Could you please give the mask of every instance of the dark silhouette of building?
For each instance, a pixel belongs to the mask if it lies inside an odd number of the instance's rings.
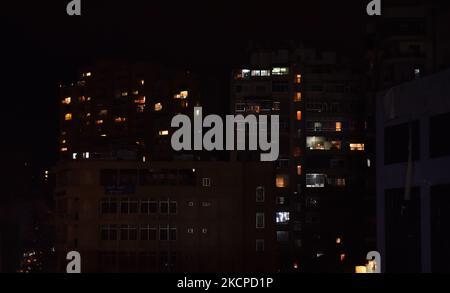
[[[327,270],[326,266],[345,270],[351,262],[350,258],[359,259],[361,253],[369,245],[364,241],[369,233],[366,211],[366,188],[364,175],[371,162],[365,157],[364,112],[360,78],[350,70],[349,64],[339,61],[334,52],[322,52],[300,46],[290,46],[285,49],[259,49],[252,53],[249,64],[234,72],[232,84],[232,111],[237,114],[271,114],[280,116],[280,155],[275,165],[276,207],[277,236],[282,255],[282,271],[290,271]],[[233,159],[247,161],[256,160],[256,153],[236,153]]]
[[[60,146],[61,160],[55,168],[56,182],[55,190],[58,269],[65,270],[65,254],[72,250],[81,251],[83,271],[154,271],[202,272],[233,271],[276,271],[278,258],[275,243],[275,228],[272,165],[258,162],[249,163],[225,162],[227,155],[223,153],[200,151],[174,152],[169,139],[174,130],[170,127],[172,117],[178,114],[194,115],[194,106],[202,106],[206,113],[222,114],[226,111],[213,113],[223,101],[214,78],[200,76],[188,71],[157,67],[143,63],[133,64],[110,62],[99,63],[83,71],[78,82],[61,87],[61,129]]]
[[[271,218],[274,213],[274,197],[271,164],[253,163],[207,162],[172,162],[86,161],[61,162],[55,169],[56,179],[55,199],[57,208],[57,238],[58,270],[65,270],[65,253],[73,250],[81,252],[83,272],[274,272],[277,267],[275,225]]]

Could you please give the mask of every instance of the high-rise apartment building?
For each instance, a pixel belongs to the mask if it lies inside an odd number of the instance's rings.
[[[450,90],[449,86],[450,70],[446,71],[394,87],[386,93],[379,94],[377,106],[377,230],[378,248],[383,258],[383,271],[388,272],[435,272],[440,273],[449,271],[448,264],[450,257],[448,250],[450,243],[448,232],[450,226],[449,209],[450,175],[449,168],[450,144],[445,134],[450,123]]]
[[[65,270],[65,253],[74,250],[80,252],[82,259],[82,271],[87,272],[276,272],[278,258],[276,252],[275,225],[271,218],[274,213],[273,173],[271,165],[266,163],[214,162],[156,162],[112,161],[85,161],[62,162],[55,168],[56,182],[55,194],[57,221],[57,249],[59,270]]]
[[[54,169],[56,180],[55,192],[58,269],[65,270],[65,254],[73,250],[81,252],[82,271],[89,272],[257,272],[275,272],[279,266],[275,236],[275,208],[273,167],[270,163],[252,162],[223,162],[224,155],[211,152],[173,152],[170,141],[172,133],[171,118],[178,114],[185,114],[193,118],[195,106],[204,106],[207,113],[220,104],[214,82],[205,85],[198,76],[190,72],[164,69],[146,64],[131,65],[112,62],[100,63],[81,73],[79,82],[61,87],[61,131],[60,146],[61,160]]]
[[[314,266],[325,259],[326,267],[336,263],[342,269],[351,257],[359,258],[359,250],[363,250],[365,245],[363,239],[367,233],[368,228],[362,220],[366,215],[364,200],[366,187],[363,173],[372,163],[365,158],[364,116],[359,78],[350,71],[345,69],[332,52],[321,52],[301,47],[282,50],[260,50],[253,53],[249,64],[234,72],[231,86],[232,98],[232,111],[236,114],[265,114],[280,115],[280,155],[275,165],[275,182],[277,238],[282,254],[282,270],[315,269]],[[246,161],[256,159],[255,154],[249,153],[236,153],[233,159]]]

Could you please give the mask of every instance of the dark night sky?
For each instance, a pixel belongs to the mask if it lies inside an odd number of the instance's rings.
[[[245,50],[249,40],[258,40],[271,43],[281,40],[299,40],[324,48],[336,49],[357,57],[361,56],[364,43],[364,25],[366,0],[327,1],[323,0],[307,1],[298,0],[256,1],[251,0],[229,1],[164,1],[164,5],[156,4],[157,1],[115,1],[83,0],[83,17],[68,17],[65,12],[65,7],[69,0],[49,1],[17,1],[7,4],[2,2],[0,26],[2,41],[2,86],[1,129],[6,139],[2,139],[2,148],[7,151],[22,152],[31,157],[37,167],[51,165],[56,156],[57,146],[57,133],[58,85],[60,80],[69,80],[79,66],[101,57],[115,57],[135,59],[145,59],[193,68],[208,69],[216,74],[226,76],[230,68],[246,60]]]

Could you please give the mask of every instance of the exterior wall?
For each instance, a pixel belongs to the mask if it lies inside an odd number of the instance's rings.
[[[77,250],[81,252],[83,272],[112,271],[238,272],[243,271],[254,271],[273,272],[277,269],[273,209],[273,181],[267,179],[271,176],[271,167],[264,164],[177,162],[160,162],[148,164],[132,162],[83,161],[62,163],[54,170],[60,177],[55,194],[57,205],[59,240],[57,250],[59,257],[59,265],[63,270],[65,253],[71,250]],[[171,170],[192,170],[196,178],[193,186],[170,185],[162,186],[135,185],[133,190],[110,194],[112,186],[100,186],[100,169],[126,169],[143,170],[148,168]],[[107,224],[130,224],[139,226],[148,224],[154,227],[169,225],[177,228],[177,236],[175,241],[148,241],[138,240],[123,240],[101,241],[100,226]],[[177,202],[177,210],[175,214],[158,214],[144,215],[140,213],[126,214],[116,213],[108,215],[100,213],[100,201],[106,197],[128,198],[141,200],[150,198],[158,202],[168,200]],[[255,229],[255,211],[265,212],[265,229]],[[265,190],[265,203],[255,203],[255,191],[257,186],[263,186]],[[152,265],[143,269],[136,265],[143,259],[144,252],[150,254]],[[131,253],[131,264],[124,264],[116,260],[121,257],[117,253]],[[264,252],[255,252],[255,239],[265,239]],[[68,170],[71,184],[65,186],[61,180],[63,170]],[[171,258],[166,266],[161,259],[166,252]],[[107,267],[102,258],[117,258]],[[203,186],[203,178],[210,178],[211,186],[207,187]],[[193,234],[187,232],[190,228],[194,229]],[[104,255],[115,252],[115,256]]]
[[[430,187],[437,185],[450,183],[450,157],[430,158],[429,145],[430,139],[430,117],[438,114],[450,112],[450,101],[448,97],[450,93],[450,89],[448,85],[449,70],[414,82],[404,84],[393,88],[386,93],[380,94],[377,101],[377,232],[378,246],[383,258],[383,264],[387,262],[386,255],[387,249],[386,228],[388,224],[386,220],[387,215],[385,191],[394,188],[405,188],[406,183],[408,162],[385,165],[385,127],[407,123],[415,120],[419,120],[420,138],[420,158],[413,162],[413,172],[411,186],[420,189],[421,270],[423,272],[431,272],[432,265],[431,260],[431,210]],[[389,271],[390,267],[383,267],[384,270]],[[443,139],[447,139],[443,133]]]

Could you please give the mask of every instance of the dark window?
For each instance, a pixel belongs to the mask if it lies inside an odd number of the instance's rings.
[[[289,91],[289,86],[287,82],[274,81],[272,85],[272,91],[275,92],[285,92]]]
[[[122,186],[132,185],[136,185],[137,181],[137,170],[133,170],[123,169],[125,170],[120,170],[120,180],[119,185]]]
[[[409,155],[409,146],[411,141],[412,151],[412,159],[417,161],[420,157],[420,142],[419,125],[419,121],[413,121],[415,122],[408,123],[387,127],[386,126],[385,133],[384,149],[385,151],[385,164],[391,164],[407,162]],[[412,136],[410,141],[410,132]]]
[[[160,202],[160,213],[163,214],[168,214],[169,212],[169,202]]]
[[[420,272],[421,268],[421,243],[420,188],[411,188],[409,194],[403,189],[391,189],[385,191],[386,215],[385,229],[386,233],[386,270],[390,273],[413,273]]]
[[[450,236],[449,232],[450,226],[450,185],[441,185],[437,186],[432,186],[430,191],[431,199],[431,235],[432,273],[449,273],[450,269],[449,265],[450,259],[450,252],[448,248],[450,247]]]
[[[153,200],[142,200],[141,203],[141,213],[144,214],[153,214],[157,213],[157,202]]]
[[[100,172],[100,184],[103,186],[116,186],[118,182],[118,173],[116,169],[102,169]]]
[[[447,138],[446,135],[448,133],[448,129],[450,125],[450,113],[447,113],[435,116],[430,119],[430,157],[433,158],[444,156],[450,156],[450,139]]]
[[[177,212],[177,202],[173,201],[171,201],[169,205],[169,210],[170,214],[176,214]]]

